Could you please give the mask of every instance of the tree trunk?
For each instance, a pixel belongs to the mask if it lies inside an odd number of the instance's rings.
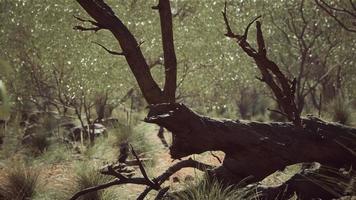
[[[173,159],[177,159],[194,154],[198,154],[207,151],[212,151],[219,150],[225,152],[226,155],[222,166],[213,171],[215,176],[231,183],[236,183],[249,176],[254,176],[250,180],[251,183],[261,180],[276,171],[284,169],[285,167],[296,163],[309,162],[318,162],[322,164],[338,168],[356,164],[355,150],[356,148],[356,129],[338,124],[326,122],[316,118],[310,117],[302,120],[302,127],[298,127],[288,122],[276,122],[266,123],[247,121],[217,120],[199,115],[182,104],[159,104],[150,107],[150,111],[145,121],[150,123],[154,123],[167,129],[173,133],[173,142],[170,148],[170,153]]]

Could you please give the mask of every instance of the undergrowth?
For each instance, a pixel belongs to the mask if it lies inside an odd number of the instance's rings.
[[[236,200],[241,199],[250,200],[259,199],[256,193],[253,188],[247,189],[241,189],[236,186],[232,186],[224,187],[219,181],[215,180],[210,180],[206,178],[201,179],[190,183],[188,182],[182,191],[177,192],[172,195],[172,198],[176,200],[203,200],[201,199],[208,200]]]
[[[75,171],[74,184],[74,191],[72,192],[76,192],[84,189],[90,187],[97,186],[97,185],[105,183],[111,180],[112,180],[111,177],[100,174],[90,163],[84,163],[86,162],[82,163],[79,163],[76,167]],[[117,199],[114,193],[107,190],[102,190],[104,191],[97,191],[89,193],[80,197],[78,200],[112,200]]]
[[[38,187],[38,183],[39,171],[36,169],[18,162],[19,163],[12,163],[5,168],[3,177],[1,177],[0,186],[0,199],[13,200],[21,200],[32,199],[35,195]]]

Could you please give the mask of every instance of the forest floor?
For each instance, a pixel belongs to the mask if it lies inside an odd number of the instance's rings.
[[[43,154],[33,158],[27,158],[23,152],[27,149],[22,149],[13,154],[5,156],[6,152],[2,149],[0,153],[4,154],[0,161],[1,165],[0,166],[0,182],[4,175],[4,169],[9,168],[14,162],[22,160],[31,160],[31,164],[32,168],[40,171],[39,180],[39,188],[34,200],[39,200],[66,199],[78,190],[76,185],[78,170],[82,171],[89,167],[93,167],[96,170],[109,163],[115,162],[118,155],[118,147],[114,145],[116,137],[110,134],[108,138],[98,138],[94,146],[80,154],[66,148],[58,148],[54,144]],[[134,127],[136,133],[142,133],[144,142],[139,144],[149,146],[149,151],[145,153],[141,156],[152,160],[152,162],[146,164],[146,170],[151,178],[156,177],[161,174],[167,169],[180,160],[172,160],[169,153],[169,149],[164,146],[157,135],[159,127],[141,122]],[[173,175],[165,184],[170,186],[171,191],[176,191],[182,189],[192,183],[195,183],[202,178],[203,173],[198,170],[190,168],[186,168]],[[110,188],[108,191],[115,194],[118,199],[136,199],[139,194],[144,190],[145,186],[131,185],[123,185]],[[210,165],[216,166],[220,165],[219,160],[211,154],[212,152],[205,152],[199,155],[192,155],[191,158]],[[290,176],[288,172],[287,173],[279,172],[263,182],[269,185],[273,185],[284,180]],[[165,131],[164,135],[169,144],[171,140],[171,134]],[[213,152],[221,160],[223,160],[224,152]],[[156,193],[151,191],[149,199],[152,199]],[[142,176],[136,166],[136,176]],[[134,148],[142,148],[137,144],[133,144]],[[292,167],[292,172],[296,169]]]
[[[71,193],[75,192],[75,184],[76,174],[78,170],[78,166],[92,166],[97,169],[106,164],[115,162],[118,155],[118,149],[112,145],[115,139],[112,135],[107,138],[99,138],[96,144],[87,152],[80,154],[64,148],[55,149],[55,147],[49,149],[45,153],[34,158],[28,158],[24,154],[25,149],[16,150],[14,154],[8,154],[11,156],[6,156],[4,150],[0,150],[4,157],[0,161],[3,164],[0,167],[0,181],[4,177],[5,169],[17,162],[31,159],[31,165],[33,169],[39,171],[39,190],[35,200],[59,199],[63,198],[63,194],[58,193],[68,193],[64,196],[68,197]],[[153,160],[145,167],[150,177],[156,177],[161,174],[167,169],[180,160],[172,160],[169,154],[169,149],[163,145],[157,135],[159,127],[152,125],[141,122],[135,127],[136,131],[144,134],[145,142],[150,148],[150,152],[145,152],[143,157]],[[191,168],[187,168],[178,172],[169,179],[165,184],[170,186],[172,190],[177,190],[185,186],[184,181],[188,175],[189,182],[201,178],[202,172]],[[145,186],[131,185],[124,185],[115,187],[110,190],[119,195],[121,199],[134,199],[144,190]],[[193,155],[192,158],[208,164],[217,166],[221,163],[209,153],[205,153],[201,155]],[[224,155],[221,151],[213,153],[218,156],[222,161]],[[171,136],[166,130],[164,134],[169,144]],[[136,166],[136,176],[142,176]],[[153,191],[151,195],[156,195]]]

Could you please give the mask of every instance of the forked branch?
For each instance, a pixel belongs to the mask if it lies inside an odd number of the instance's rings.
[[[267,52],[264,40],[260,22],[256,21],[260,16],[256,17],[254,20],[249,23],[245,30],[244,35],[240,35],[233,33],[228,20],[226,4],[225,3],[224,11],[222,12],[227,31],[226,36],[236,40],[236,41],[246,54],[253,58],[263,77],[258,79],[264,82],[270,87],[274,94],[277,100],[279,106],[283,115],[287,116],[288,120],[292,121],[296,126],[301,126],[301,122],[300,113],[297,108],[295,101],[295,80],[289,80],[280,70],[277,64],[270,60],[267,56]],[[256,26],[257,32],[256,37],[258,49],[253,48],[247,40],[248,31],[252,23],[256,22]]]

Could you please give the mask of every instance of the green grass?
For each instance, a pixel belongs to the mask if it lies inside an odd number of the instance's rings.
[[[110,132],[115,136],[115,141],[114,145],[119,149],[121,143],[126,142],[133,146],[137,154],[146,153],[151,151],[152,150],[152,146],[147,142],[147,138],[145,136],[146,131],[148,131],[148,127],[136,126],[134,129],[132,126],[122,125],[115,129]]]
[[[224,187],[219,181],[215,180],[209,180],[205,178],[199,180],[192,183],[187,183],[183,190],[173,194],[173,199],[186,200],[203,200],[201,199],[208,200],[236,200],[240,199],[249,200],[258,199],[258,196],[255,192],[253,188],[249,189],[240,189],[237,187],[228,186],[230,187]]]
[[[63,144],[59,143],[53,143],[55,144],[51,144],[48,148],[42,155],[35,158],[34,162],[37,164],[53,164],[67,162],[71,161],[73,158],[72,156],[73,152],[67,147]]]
[[[92,163],[88,163],[82,162],[84,163],[79,163],[76,167],[76,173],[74,178],[75,184],[74,188],[76,192],[82,190],[86,188],[91,187],[108,182],[109,181],[113,179],[109,176],[106,176],[99,173],[91,164]],[[115,199],[115,195],[113,193],[103,190],[105,191],[98,191],[89,193],[79,198],[78,200],[108,200]]]

